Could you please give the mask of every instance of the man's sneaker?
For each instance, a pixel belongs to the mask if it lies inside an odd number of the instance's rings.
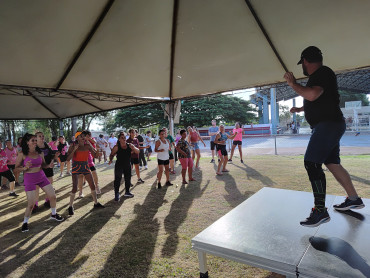
[[[159,181],[157,187],[158,185],[158,189],[161,189],[162,187],[160,182]]]
[[[77,198],[75,199],[80,199],[84,198],[84,194],[79,194]]]
[[[214,163],[215,161],[213,158],[210,162],[210,163]]]
[[[74,211],[73,207],[69,207],[68,210],[68,214],[70,215],[74,215]]]
[[[8,196],[12,196],[15,197],[20,196],[14,192],[12,192],[8,194],[10,195]]]
[[[303,226],[310,227],[314,227],[319,226],[319,225],[330,221],[330,217],[327,211],[327,208],[322,209],[321,211],[316,208],[312,208],[312,210],[310,216],[305,220],[300,222],[301,225]]]
[[[232,162],[232,159],[229,159],[228,162]]]
[[[333,207],[337,210],[342,211],[353,209],[360,209],[365,207],[361,198],[359,197],[355,200],[353,201],[351,200],[347,197],[343,203],[334,205]]]
[[[55,215],[51,215],[50,219],[55,220],[59,222],[64,221],[64,218],[57,213]]]
[[[45,201],[44,206],[44,207],[48,208],[52,207],[50,205],[50,201]]]
[[[142,166],[139,166],[139,170],[142,170]]]
[[[130,186],[131,187],[135,186],[131,183]]]
[[[131,198],[135,197],[133,196],[135,195],[129,192],[125,192],[124,197]]]
[[[62,178],[64,176],[63,173],[60,173],[59,178]]]
[[[28,224],[29,223],[23,223],[21,230],[23,232],[28,232],[29,231]]]
[[[117,193],[115,193],[115,197],[114,200],[118,202],[120,199],[120,195],[117,191]]]
[[[173,184],[169,181],[168,181],[164,184],[167,186],[172,186]]]
[[[104,206],[98,202],[99,203],[94,204],[94,209],[98,209],[105,208],[105,206]]]
[[[140,177],[138,180],[139,183],[144,183],[144,179],[143,181]]]

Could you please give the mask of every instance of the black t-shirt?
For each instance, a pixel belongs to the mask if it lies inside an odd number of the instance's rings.
[[[306,86],[311,87],[318,86],[323,88],[323,92],[320,97],[313,101],[309,101],[304,98],[304,107],[305,117],[308,123],[312,126],[314,126],[320,122],[327,121],[343,121],[343,115],[341,111],[339,106],[340,96],[338,90],[337,82],[335,74],[328,66],[323,66],[318,69],[310,76]]]
[[[39,149],[43,152],[45,161],[46,164],[50,164],[53,158],[54,158],[54,154],[55,154],[49,146],[48,144],[44,143],[44,147]]]
[[[144,142],[144,138],[140,135],[139,134],[136,138],[138,139],[139,143],[143,143]],[[142,144],[139,145],[142,146]]]
[[[117,157],[117,161],[116,163],[120,165],[126,165],[130,166],[131,160],[131,149],[128,145],[126,149],[124,149],[122,148],[118,142],[117,147],[118,145]]]

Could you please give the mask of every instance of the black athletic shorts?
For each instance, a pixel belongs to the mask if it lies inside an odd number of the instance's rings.
[[[16,169],[15,168],[15,165],[14,164],[12,165],[7,165],[8,168],[12,170]]]
[[[54,176],[53,169],[54,168],[43,168],[44,174],[45,172],[46,177],[53,177]]]
[[[67,158],[67,155],[61,155],[59,156],[60,162],[66,162]]]
[[[96,171],[96,170],[95,166],[91,166],[89,167],[91,171]]]
[[[242,145],[242,141],[233,141],[233,145]]]
[[[174,158],[174,157],[173,153],[169,153],[169,160],[173,160]]]
[[[6,170],[8,171],[0,172],[0,176],[2,177],[6,177],[4,178],[8,179],[9,182],[11,182],[15,181],[15,178],[11,170]]]
[[[139,164],[139,158],[131,158],[131,164],[135,164],[133,165],[138,164]]]
[[[212,140],[210,143],[210,149],[213,150],[215,149],[216,145]]]
[[[163,160],[157,159],[158,165],[169,165],[169,160]]]
[[[226,150],[226,145],[218,145],[218,151],[219,155],[226,156],[228,155],[227,148]]]
[[[149,153],[152,153],[152,149],[150,145],[147,149],[148,154]]]

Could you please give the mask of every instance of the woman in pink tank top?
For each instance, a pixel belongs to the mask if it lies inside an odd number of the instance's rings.
[[[235,123],[235,127],[233,130],[233,134],[236,134],[235,138],[234,138],[232,147],[230,157],[228,161],[232,163],[232,159],[236,146],[238,146],[240,157],[241,163],[243,163],[242,152],[242,142],[243,128],[241,128],[241,126],[239,122],[237,122]]]
[[[50,166],[45,163],[43,154],[37,146],[37,140],[35,135],[26,133],[22,139],[21,147],[23,151],[18,154],[15,165],[15,171],[17,172],[24,171],[24,184],[28,203],[26,208],[24,220],[22,227],[22,232],[28,232],[28,221],[31,215],[31,213],[37,199],[36,189],[38,185],[46,194],[50,201],[51,213],[50,219],[58,221],[64,221],[63,217],[56,213],[56,197],[55,192],[47,177],[42,169],[42,168]]]

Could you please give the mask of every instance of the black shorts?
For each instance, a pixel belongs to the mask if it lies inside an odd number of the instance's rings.
[[[150,145],[147,149],[148,154],[149,153],[152,153],[152,149]]]
[[[15,168],[15,165],[7,165],[8,168],[12,170],[16,169]]]
[[[89,167],[91,171],[96,171],[96,170],[95,166],[91,166]]]
[[[54,168],[43,168],[44,174],[45,172],[46,177],[53,177],[54,176],[53,169]]]
[[[163,160],[157,159],[158,165],[169,165],[169,160]]]
[[[169,160],[173,160],[174,158],[174,156],[172,152],[170,153],[169,154]]]
[[[131,164],[135,164],[133,165],[138,164],[139,164],[139,158],[131,158]]]
[[[4,178],[8,179],[9,182],[14,182],[15,180],[15,178],[11,170],[6,170],[8,171],[0,172],[0,176],[2,177],[6,177]]]
[[[233,141],[233,145],[242,145],[242,141]]]
[[[212,140],[210,143],[210,149],[213,150],[215,149],[216,145]]]
[[[60,155],[59,158],[61,163],[64,162],[66,162],[67,158],[67,155]]]
[[[218,145],[218,151],[219,155],[223,156],[227,156],[228,154],[226,147],[226,145]]]

